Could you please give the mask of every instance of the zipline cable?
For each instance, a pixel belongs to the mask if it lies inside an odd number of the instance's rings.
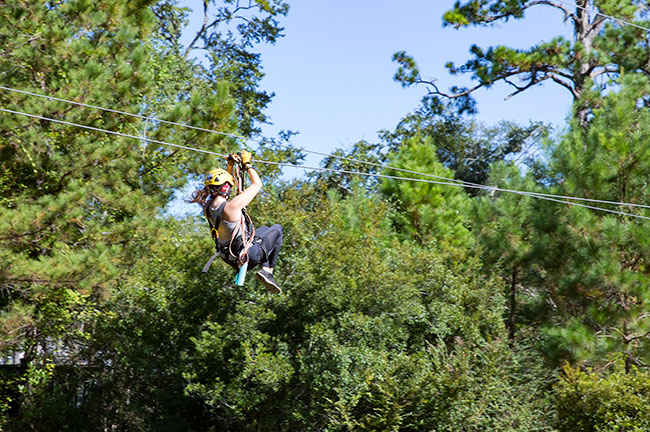
[[[403,177],[381,174],[369,173],[320,167],[315,167],[270,161],[257,160],[258,163],[267,164],[312,170],[316,170],[371,177],[386,178],[390,179],[435,184],[462,187],[468,187],[486,190],[499,190],[501,189],[483,185],[465,185],[455,182],[447,182]],[[0,108],[1,112],[9,113],[52,122],[115,135],[177,148],[225,157],[225,155],[215,152],[171,143],[108,130],[99,128],[46,117],[2,108]],[[636,218],[650,220],[650,217],[592,206],[535,195],[529,192],[504,189],[500,191],[505,191],[534,198],[542,199],[585,208]]]
[[[613,20],[621,24],[627,25],[650,32],[650,28],[645,27],[613,16],[602,13],[596,10],[591,10],[587,7],[583,6],[563,0],[555,0],[561,3],[570,6],[577,7],[575,8],[581,9],[587,12],[592,12],[605,18]]]
[[[267,144],[280,146],[288,149],[297,150],[325,157],[331,157],[369,165],[392,169],[413,174],[417,174],[458,182],[462,182],[461,180],[449,179],[431,174],[417,172],[395,167],[387,167],[380,164],[337,155],[330,154],[306,149],[299,149],[291,146],[262,139],[257,139],[236,134],[208,129],[182,123],[158,119],[156,118],[114,109],[84,103],[17,89],[1,86],[0,89],[11,92],[19,93],[46,99],[109,112],[133,117],[141,119],[190,129],[254,142],[261,144]]]
[[[650,220],[650,217],[612,210],[599,207],[566,201],[538,195],[529,192],[512,190],[501,189],[483,185],[477,185],[473,186],[456,183],[412,178],[380,174],[368,173],[337,169],[320,167],[315,167],[270,161],[258,161],[257,162],[304,169],[327,171],[331,172],[372,177],[386,178],[391,179],[435,184],[462,187],[469,187],[477,189],[490,190],[496,189],[497,190],[549,201],[591,209],[626,216],[643,219]]]
[[[235,134],[198,127],[182,123],[163,120],[155,118],[99,106],[68,100],[27,91],[0,86],[2,90],[19,93],[51,100],[72,104],[79,106],[111,112],[150,121],[162,123],[225,136],[240,139],[256,142],[262,144],[270,144],[327,157],[335,158],[376,167],[423,176],[460,184],[470,188],[486,189],[492,191],[497,191],[568,200],[572,200],[595,203],[631,207],[650,208],[649,205],[594,199],[562,195],[551,194],[536,192],[517,191],[513,190],[487,186],[461,180],[406,169],[397,167],[388,166],[373,162],[365,161],[353,158],[304,149],[299,149],[292,146],[261,139],[256,139]],[[182,148],[186,148],[182,146],[173,145]],[[80,127],[84,126],[72,124]],[[297,165],[287,165],[295,167]],[[156,141],[149,140],[151,143]],[[140,137],[137,139],[146,139]],[[106,131],[110,133],[114,132]]]
[[[258,140],[231,133],[228,133],[214,130],[171,121],[163,120],[138,114],[128,112],[79,102],[22,90],[1,86],[0,87],[1,90],[23,94],[60,102],[71,104],[83,107],[95,109],[133,117],[141,119],[170,125],[183,127],[195,130],[217,134],[229,137],[247,140],[261,143],[269,141],[262,140]]]
[[[133,135],[108,130],[85,125],[78,124],[62,120],[55,119],[37,115],[1,108],[0,111],[47,121],[78,127],[86,129],[134,139],[169,146],[175,147],[187,150],[210,154],[225,157],[226,155],[214,152],[191,147],[171,143]]]
[[[326,157],[331,157],[376,167],[414,174],[467,185],[469,187],[483,186],[461,180],[447,178],[428,173],[424,173],[397,167],[387,166],[378,163],[361,160],[344,156],[335,155],[306,149],[296,149],[295,147],[278,143],[274,143],[267,140],[261,140],[242,136],[237,134],[218,131],[177,122],[162,120],[152,117],[127,112],[60,98],[12,88],[0,86],[2,90],[19,93],[42,98],[66,103],[89,108],[96,109],[133,117],[148,121],[159,122],[165,124],[187,128],[200,131],[218,134],[224,136],[252,141],[262,144],[273,144],[290,149],[297,150]],[[605,202],[609,204],[627,205],[623,203]],[[575,200],[594,201],[583,198],[577,198]],[[568,197],[556,197],[558,198],[571,199]],[[493,188],[493,190],[501,190],[498,188]],[[534,192],[528,192],[531,194],[538,194]]]

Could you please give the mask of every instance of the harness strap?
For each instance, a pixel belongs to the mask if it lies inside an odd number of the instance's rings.
[[[204,208],[204,213],[207,220],[210,226],[211,230],[211,234],[214,241],[215,245],[216,252],[208,261],[205,265],[202,270],[203,273],[207,273],[212,263],[217,256],[221,256],[223,255],[218,241],[219,237],[218,231],[218,227],[221,222],[223,211],[224,206],[225,208],[225,203],[222,203],[216,210],[216,219],[214,223],[210,217],[209,213],[209,209],[212,204],[212,198],[206,204]]]
[[[220,256],[220,254],[217,250],[207,262],[203,268],[202,271],[202,273],[207,273],[213,261],[219,256]]]
[[[203,268],[203,273],[206,273],[214,260],[217,256],[221,256],[224,261],[233,267],[236,271],[249,261],[248,251],[255,240],[255,229],[251,219],[244,208],[242,211],[242,216],[239,223],[239,228],[241,236],[242,248],[237,255],[232,250],[233,241],[235,240],[234,229],[227,252],[224,252],[219,242],[218,228],[222,220],[223,212],[226,202],[222,203],[216,210],[216,219],[214,223],[211,219],[209,213],[209,208],[212,202],[211,198],[206,204],[204,210],[205,216],[210,226],[212,237],[215,242],[216,253],[212,256]],[[235,194],[237,195],[244,191],[244,172],[238,164],[233,167],[233,177],[235,181]],[[266,256],[266,251],[263,242],[259,241],[262,251]],[[248,240],[246,235],[246,231],[249,231]]]
[[[205,216],[210,226],[212,237],[215,243],[216,253],[211,257],[203,268],[203,272],[206,273],[216,257],[219,256],[228,264],[233,267],[236,271],[240,269],[243,264],[248,262],[248,251],[255,239],[255,228],[249,215],[243,209],[241,219],[238,226],[240,231],[241,239],[241,249],[236,253],[232,250],[233,243],[236,239],[236,235],[234,235],[234,230],[229,244],[227,248],[219,243],[219,239],[218,228],[221,223],[226,202],[222,203],[215,211],[216,215],[214,222],[210,217],[209,210],[212,200],[206,203],[204,210]],[[248,231],[249,235],[245,235]]]
[[[242,240],[243,247],[238,256],[235,255],[232,251],[232,244],[235,236],[233,234],[229,247],[229,252],[231,256],[236,257],[238,262],[240,266],[248,262],[248,251],[250,247],[253,243],[255,238],[255,229],[251,219],[247,212],[243,208],[242,212],[242,216],[239,223],[239,228]],[[250,232],[247,241],[246,236],[247,227]]]

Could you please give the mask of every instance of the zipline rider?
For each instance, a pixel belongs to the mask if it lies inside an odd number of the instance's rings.
[[[283,235],[282,226],[277,224],[270,227],[264,226],[255,229],[245,208],[257,195],[263,186],[258,174],[251,164],[252,154],[246,150],[236,154],[228,155],[227,171],[217,167],[209,172],[204,183],[205,187],[192,193],[190,202],[198,203],[202,206],[207,220],[210,225],[217,252],[203,268],[205,273],[217,254],[237,271],[247,261],[250,269],[259,263],[262,269],[255,274],[271,293],[280,294],[282,290],[273,278],[273,271],[282,245]],[[237,162],[248,175],[251,183],[248,187],[229,201],[231,191],[235,184],[233,176],[233,167]]]

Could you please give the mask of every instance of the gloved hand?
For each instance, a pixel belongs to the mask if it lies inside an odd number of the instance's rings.
[[[242,159],[236,153],[232,153],[225,157],[227,161],[227,172],[231,174],[233,174],[233,168],[236,162],[237,163]]]
[[[249,151],[243,150],[240,152],[241,158],[241,163],[244,169],[246,169],[246,170],[251,167],[252,153]]]
[[[252,158],[252,154],[250,151],[242,150],[240,154],[241,154],[241,160],[242,164],[246,164],[251,163]]]

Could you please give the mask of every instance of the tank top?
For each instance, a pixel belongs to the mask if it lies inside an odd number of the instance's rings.
[[[219,236],[219,244],[223,247],[228,248],[230,244],[232,237],[235,236],[240,235],[240,226],[241,220],[236,222],[225,221],[222,213],[222,219],[217,229]],[[210,201],[207,205],[208,205],[208,214],[213,223],[216,221],[217,211],[220,206],[225,206],[226,202],[220,204],[217,208],[213,208]],[[249,232],[245,232],[246,237]],[[243,213],[240,217],[243,218]]]

